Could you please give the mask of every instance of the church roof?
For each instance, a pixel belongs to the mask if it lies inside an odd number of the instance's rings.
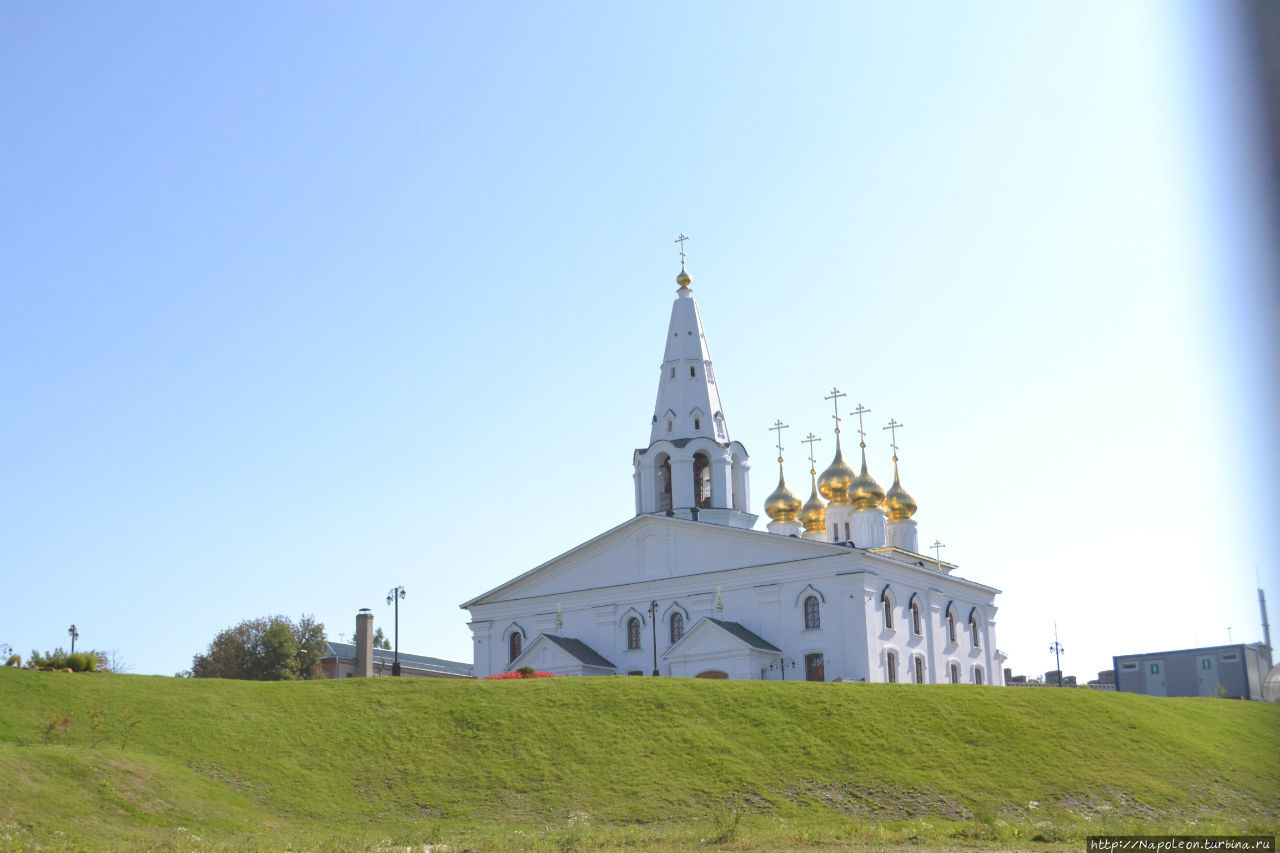
[[[579,639],[562,637],[549,634],[540,635],[586,665],[616,669],[616,666]]]
[[[469,664],[402,652],[398,656],[402,666],[428,671],[434,671],[469,677],[473,675],[473,666]],[[321,659],[335,658],[355,660],[357,656],[356,644],[327,641],[326,652]],[[373,648],[373,664],[391,667],[396,656],[392,650]]]
[[[653,582],[656,578],[636,577],[630,580],[600,583],[571,590],[543,589],[529,590],[527,585],[536,576],[555,571],[557,567],[580,560],[590,553],[617,547],[639,527],[665,527],[714,538],[719,541],[737,540],[749,546],[758,558],[706,567],[694,574],[710,574],[784,563],[802,559],[816,559],[851,554],[857,554],[898,565],[914,566],[934,574],[935,559],[896,549],[861,550],[844,545],[784,536],[761,531],[651,514],[635,516],[603,533],[459,605],[463,609],[513,598],[559,595],[604,586],[614,587]],[[941,574],[948,581],[998,593],[997,589],[951,574]],[[953,564],[942,561],[943,568],[954,568]],[[896,550],[898,557],[889,556]],[[511,595],[518,588],[520,593]]]
[[[708,621],[727,631],[743,641],[753,648],[766,651],[781,652],[779,648],[765,640],[739,623],[718,619],[711,617],[706,617]]]

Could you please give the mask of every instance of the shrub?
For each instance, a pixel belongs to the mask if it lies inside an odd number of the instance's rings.
[[[21,667],[22,661],[21,656],[15,653],[9,656],[5,663],[5,667]]]
[[[91,672],[96,670],[99,662],[99,658],[96,652],[77,652],[67,656],[66,665],[74,672]]]

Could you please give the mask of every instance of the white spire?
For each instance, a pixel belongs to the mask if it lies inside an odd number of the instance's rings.
[[[690,290],[682,286],[672,308],[651,429],[650,442],[705,437],[724,445],[730,441],[699,310]]]
[[[683,266],[677,280],[680,287],[672,308],[648,446],[634,453],[636,513],[664,513],[678,517],[748,528],[754,525],[756,517],[750,513],[749,460],[744,446],[730,440],[698,306],[689,289],[691,280]]]

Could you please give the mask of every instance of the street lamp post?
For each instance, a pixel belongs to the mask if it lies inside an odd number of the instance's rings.
[[[657,660],[657,647],[656,636],[657,618],[659,603],[655,600],[651,602],[650,612],[653,635],[653,667],[652,676],[659,676],[659,672]]]
[[[1053,644],[1049,647],[1049,651],[1055,654],[1055,663],[1057,675],[1057,686],[1062,688],[1062,675],[1060,663],[1060,655],[1065,652],[1065,649],[1058,640],[1057,626],[1055,620],[1055,638]]]
[[[401,675],[401,666],[398,657],[398,602],[405,597],[406,593],[403,586],[396,586],[390,590],[387,596],[387,604],[394,604],[395,608],[394,646],[393,659],[392,676],[397,677]]]
[[[770,669],[779,669],[781,674],[781,680],[785,682],[785,671],[788,666],[794,669],[796,665],[796,661],[792,658],[783,656],[776,661],[770,664]]]
[[[73,623],[68,629],[68,633],[71,639],[71,653],[75,654],[75,642],[79,635],[76,627]]]

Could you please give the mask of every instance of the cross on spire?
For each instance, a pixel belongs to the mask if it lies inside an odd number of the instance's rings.
[[[891,440],[890,445],[893,450],[893,461],[896,463],[898,459],[897,455],[898,447],[896,443],[896,428],[903,428],[904,425],[891,418],[890,423],[881,429],[891,430]]]
[[[771,428],[769,429],[777,432],[777,447],[779,456],[778,460],[779,464],[783,462],[782,455],[783,447],[781,444],[781,430],[789,428],[789,425],[785,425],[779,418]]]
[[[816,474],[816,459],[814,455],[813,443],[823,440],[811,432],[801,441],[809,445],[809,460],[811,464],[811,474]]]
[[[838,398],[848,395],[839,390],[838,387],[833,386],[830,396],[824,396],[824,400],[832,400],[834,409],[833,417],[836,423],[835,432],[837,436],[841,433],[839,426],[841,419],[838,413]]]
[[[865,448],[866,446],[865,441],[866,433],[863,427],[863,415],[870,413],[871,409],[864,407],[860,402],[855,410],[854,414],[858,415],[859,421],[859,427],[858,432],[860,436],[860,447]]]
[[[679,249],[679,253],[681,257],[682,270],[685,268],[686,254],[684,246],[684,242],[691,238],[681,232],[678,237],[674,242],[678,243],[680,247]]]

